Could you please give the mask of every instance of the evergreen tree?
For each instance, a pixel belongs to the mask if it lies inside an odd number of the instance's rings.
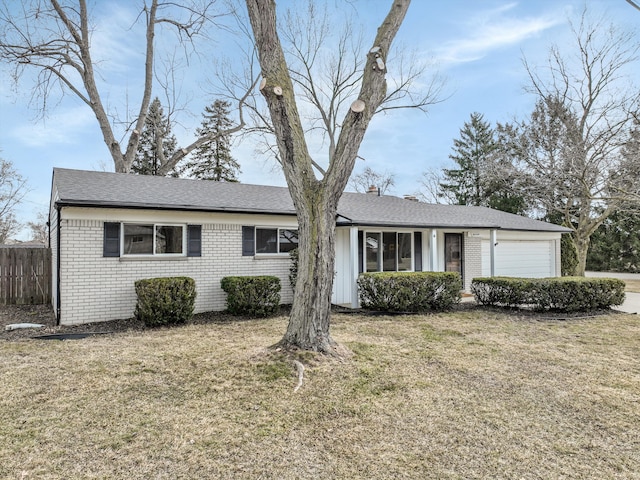
[[[586,261],[587,269],[599,271],[615,271],[636,273],[640,272],[640,238],[637,234],[640,230],[640,208],[627,211],[620,211],[613,214],[606,219],[591,236],[590,247]]]
[[[159,99],[156,97],[150,105],[149,109],[141,135],[136,155],[131,168],[132,173],[144,175],[160,175],[160,169],[167,159],[171,157],[176,149],[177,141],[175,136],[171,132],[171,126],[168,118],[165,116]],[[179,176],[175,170],[168,174],[171,176]]]
[[[196,131],[199,137],[210,135],[215,138],[195,149],[193,156],[185,165],[187,175],[194,178],[217,181],[237,182],[240,169],[238,162],[231,156],[230,147],[231,140],[230,136],[223,133],[234,124],[229,117],[230,102],[217,100],[210,106],[205,107],[202,124]]]
[[[484,121],[481,114],[474,112],[471,116],[470,122],[466,122],[460,132],[460,139],[454,139],[453,153],[449,155],[450,159],[457,163],[458,169],[443,169],[444,180],[440,185],[442,196],[450,198],[455,204],[478,206],[487,204],[486,178],[490,155],[495,151],[497,147],[494,137],[494,133],[489,123]]]

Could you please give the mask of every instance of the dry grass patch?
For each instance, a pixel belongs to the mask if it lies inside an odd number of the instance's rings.
[[[290,356],[263,348],[279,340],[286,325],[286,318],[198,325],[61,342],[39,341],[3,342],[0,354],[0,439],[0,478],[438,478],[639,478],[640,466],[640,324],[636,316],[616,314],[588,319],[552,321],[482,310],[471,310],[447,314],[381,317],[334,315],[333,337],[353,352],[351,358],[331,361],[305,352],[294,357],[306,364],[304,387],[294,393],[297,377]]]
[[[626,279],[624,280],[625,284],[625,291],[630,292],[640,293],[640,280],[632,280]]]

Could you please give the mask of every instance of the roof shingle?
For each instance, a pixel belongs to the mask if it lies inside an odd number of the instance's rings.
[[[100,172],[54,168],[53,182],[58,194],[58,205],[63,206],[82,206],[128,208],[145,208],[175,210],[295,215],[295,209],[287,188],[233,183],[104,172]],[[435,205],[406,200],[398,197],[344,192],[338,207],[338,225],[366,225],[373,226],[435,228],[483,228],[530,231],[569,232],[564,227],[488,208],[453,205]]]

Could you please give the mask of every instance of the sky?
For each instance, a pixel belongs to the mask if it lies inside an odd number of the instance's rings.
[[[492,125],[526,117],[533,107],[536,98],[526,92],[527,79],[523,58],[532,66],[543,66],[552,45],[570,51],[572,37],[569,20],[577,21],[585,6],[597,18],[605,18],[620,28],[634,31],[640,24],[640,14],[624,0],[456,0],[440,1],[414,0],[394,42],[404,51],[415,52],[416,59],[429,65],[427,71],[442,79],[442,101],[430,107],[426,114],[414,109],[396,110],[375,116],[361,146],[354,174],[368,167],[380,173],[394,174],[395,184],[388,193],[399,196],[420,193],[423,172],[455,166],[449,158],[454,140],[473,112],[478,112]],[[52,91],[45,119],[39,118],[38,103],[32,101],[33,74],[25,73],[17,86],[13,83],[9,66],[0,64],[0,157],[11,162],[27,181],[29,192],[15,212],[21,222],[35,221],[38,213],[47,213],[49,206],[52,170],[56,167],[113,171],[113,163],[91,109],[71,95],[61,96]],[[101,96],[110,111],[124,115],[139,98],[143,56],[138,41],[141,30],[136,20],[138,2],[127,0],[96,0],[91,3],[94,32],[92,39],[93,57],[98,63]],[[207,44],[199,46],[198,55],[173,48],[170,37],[159,36],[158,52],[172,51],[180,66],[175,72],[181,109],[174,130],[180,146],[190,143],[201,120],[201,111],[216,99],[213,67],[220,58],[230,57],[228,68],[232,72],[243,61],[236,51],[238,40],[220,29],[213,32]],[[258,152],[254,140],[245,137],[234,140],[232,154],[241,166],[240,181],[244,183],[287,186],[283,176],[273,160]],[[379,24],[389,10],[390,0],[328,0],[329,8],[339,6],[352,15],[357,26],[362,26],[363,43],[370,46]],[[308,138],[313,154],[321,158],[327,149],[319,136]],[[30,233],[25,228],[16,238],[28,241]],[[278,1],[278,8],[284,10],[292,1]],[[640,79],[639,63],[632,75]],[[7,2],[15,8],[22,2]],[[335,24],[339,26],[341,17],[335,17]]]

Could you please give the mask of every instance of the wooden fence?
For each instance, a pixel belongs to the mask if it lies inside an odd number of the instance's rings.
[[[0,249],[0,304],[45,304],[51,301],[52,270],[51,265],[51,250],[47,248],[4,247]]]

